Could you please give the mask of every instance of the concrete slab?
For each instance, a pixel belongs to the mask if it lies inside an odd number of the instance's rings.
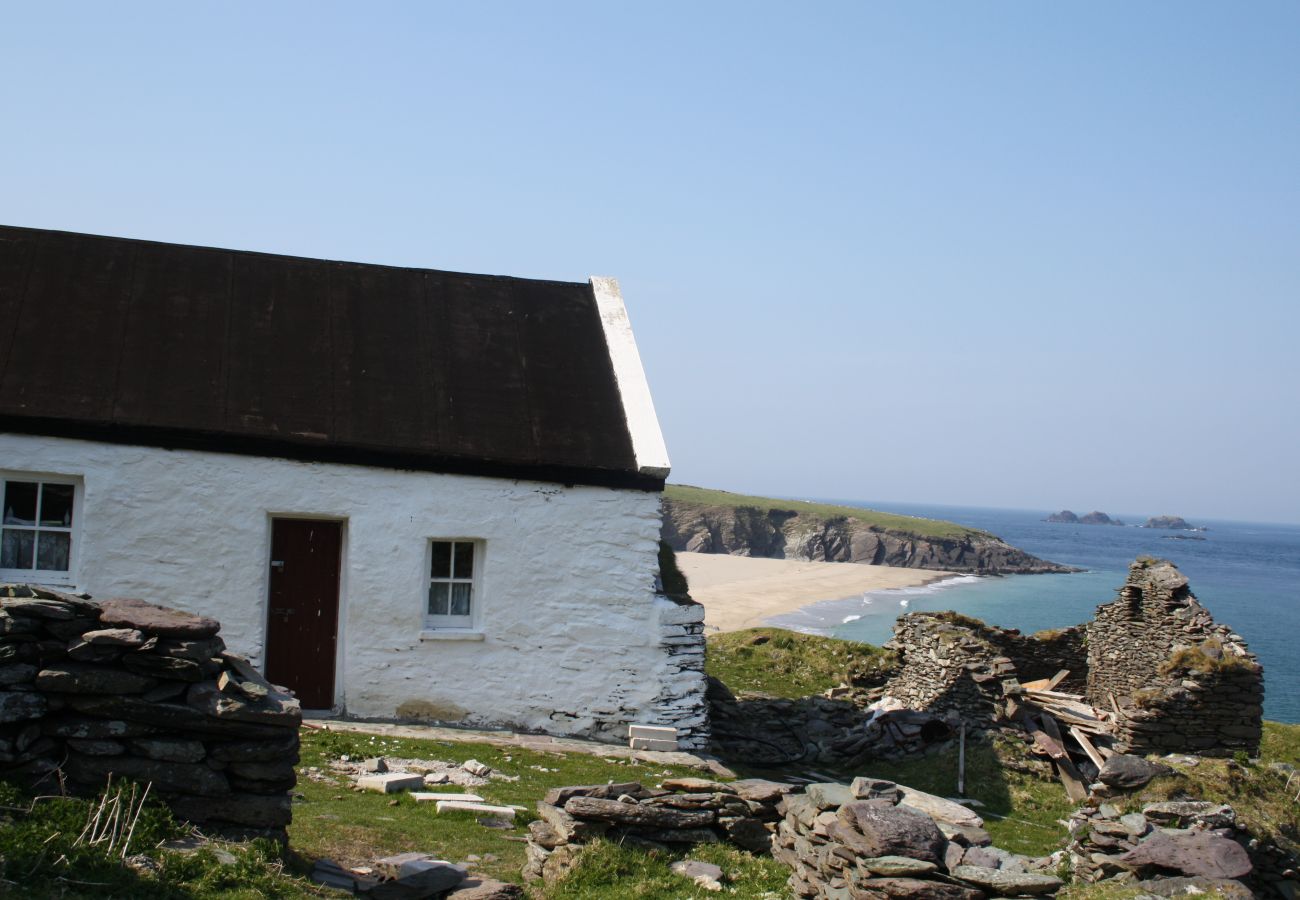
[[[516,812],[513,807],[503,806],[495,806],[486,804],[456,800],[445,800],[436,802],[436,809],[439,814],[445,811],[465,811],[479,813],[505,819],[513,820]]]
[[[630,745],[633,750],[664,751],[674,751],[678,749],[677,740],[662,740],[638,737],[633,737],[630,741]]]
[[[392,793],[416,789],[424,787],[423,776],[419,774],[399,773],[385,773],[379,774],[363,775],[357,778],[356,785],[365,790],[381,793]]]
[[[459,800],[469,802],[483,802],[483,798],[475,794],[469,793],[458,794],[454,793],[446,793],[426,792],[420,791],[411,793],[411,797],[418,802],[431,802]]]

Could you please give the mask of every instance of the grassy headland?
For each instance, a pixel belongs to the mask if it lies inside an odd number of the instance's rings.
[[[887,513],[858,507],[753,496],[683,485],[666,485],[664,492],[664,498],[677,502],[728,508],[754,508],[766,513],[773,510],[790,511],[828,520],[841,519],[853,519],[880,530],[923,538],[994,538],[987,532],[945,521]]]
[[[864,643],[797,633],[775,628],[753,628],[709,636],[705,671],[734,691],[748,691],[784,698],[795,699],[821,693],[838,685],[877,677],[895,666],[895,658],[892,652]]]

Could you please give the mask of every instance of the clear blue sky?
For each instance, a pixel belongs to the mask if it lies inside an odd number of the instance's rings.
[[[1212,3],[515,3],[10,3],[0,5],[0,222],[371,262],[578,280],[605,273],[621,279],[679,482],[772,494],[1300,522],[1300,3]]]

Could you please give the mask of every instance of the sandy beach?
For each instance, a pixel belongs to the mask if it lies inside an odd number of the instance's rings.
[[[691,596],[706,607],[706,631],[730,631],[759,626],[768,618],[790,612],[818,602],[844,598],[869,591],[922,586],[955,575],[949,572],[845,563],[833,563],[678,552],[677,563],[689,580]]]

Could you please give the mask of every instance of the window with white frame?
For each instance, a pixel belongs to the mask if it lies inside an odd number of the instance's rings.
[[[430,545],[430,576],[426,614],[426,624],[431,627],[469,627],[473,625],[478,581],[477,574],[481,566],[482,542],[471,539],[431,540]]]
[[[32,582],[67,586],[72,584],[75,555],[75,539],[76,483],[70,479],[6,475],[0,483],[0,580]]]

